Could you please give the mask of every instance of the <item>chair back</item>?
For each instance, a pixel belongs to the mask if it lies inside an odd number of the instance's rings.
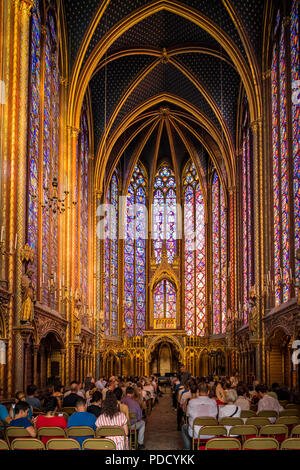
[[[225,426],[243,425],[244,423],[243,419],[238,417],[225,417],[220,420],[219,424]]]
[[[118,436],[123,436],[124,440],[124,448],[126,448],[126,435],[125,431],[123,427],[115,426],[103,426],[96,429],[96,437]]]
[[[246,440],[244,444],[243,445],[243,450],[276,450],[279,448],[279,444],[277,440],[273,438],[253,438]]]
[[[275,424],[284,424],[288,426],[289,427],[295,426],[299,424],[300,424],[300,419],[296,416],[284,416],[277,418],[277,419]]]
[[[281,445],[281,450],[300,450],[300,438],[289,438],[285,440],[284,440]]]
[[[288,436],[288,429],[286,425],[284,424],[270,424],[268,425],[262,426],[259,433],[259,437],[270,436],[283,435],[286,439]]]
[[[229,432],[229,435],[241,436],[243,442],[247,439],[255,437],[259,436],[258,435],[258,430],[256,426],[254,425],[246,425],[242,424],[244,425],[238,425],[232,426]]]
[[[129,412],[129,417],[131,421],[131,419],[134,420],[135,425],[136,423],[136,414],[133,412]]]
[[[287,409],[298,409],[296,410],[300,411],[300,406],[299,404],[289,403],[284,407]]]
[[[285,408],[287,404],[288,405],[289,404],[288,400],[278,400],[280,405]]]
[[[211,426],[218,425],[218,422],[216,418],[210,417],[196,417],[193,422],[193,428],[196,426]]]
[[[41,437],[58,437],[65,438],[66,436],[65,430],[59,427],[40,427],[37,432],[37,436],[40,440]]]
[[[77,440],[69,438],[55,438],[49,440],[46,445],[46,450],[81,450],[80,444],[79,444]]]
[[[61,414],[63,418],[64,417],[67,422],[69,418],[69,414],[63,411],[59,411],[55,413],[55,416],[61,416]]]
[[[6,437],[9,442],[16,438],[30,438],[30,436],[28,432],[25,428],[21,427],[17,427],[9,426],[6,429]]]
[[[66,434],[68,438],[77,437],[95,437],[95,432],[93,428],[86,426],[72,426],[66,430]]]
[[[260,417],[273,417],[277,418],[278,414],[275,410],[263,410],[259,412],[258,412],[257,416]]]
[[[9,446],[8,446],[7,442],[1,439],[0,440],[0,451],[3,450],[9,450]]]
[[[63,407],[62,411],[69,415],[69,416],[73,414],[75,411],[75,407]]]
[[[115,450],[116,446],[115,442],[109,439],[104,438],[102,439],[87,439],[83,442],[82,447],[83,450]]]
[[[199,430],[198,437],[203,436],[226,436],[227,434],[227,430],[225,426],[217,425],[213,425],[215,426],[204,426]]]
[[[18,439],[14,439],[11,443],[11,449],[14,450],[45,450],[45,447],[43,442],[38,439],[32,438],[16,438]]]
[[[298,416],[299,418],[300,414],[300,413],[298,409],[296,408],[288,408],[290,409],[286,409],[280,412],[279,414],[280,418],[282,416]]]
[[[226,437],[224,438],[215,438],[211,439],[206,443],[205,450],[240,450],[241,448],[241,444],[239,440],[234,438]]]
[[[253,410],[241,410],[241,418],[249,418],[254,416],[255,418],[256,414]]]
[[[262,417],[254,416],[256,417],[251,417],[247,419],[245,424],[254,425],[258,427],[264,426],[270,424],[270,422],[267,417]]]
[[[298,425],[297,425],[292,429],[291,433],[291,437],[299,436],[300,438],[300,424]]]

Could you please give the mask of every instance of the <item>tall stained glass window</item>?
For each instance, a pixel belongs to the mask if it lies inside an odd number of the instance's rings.
[[[176,290],[172,282],[167,279],[162,279],[156,286],[154,290],[154,319],[171,319],[176,320]]]
[[[40,104],[40,82],[41,60],[41,21],[39,7],[39,1],[35,0],[32,12],[32,25],[31,48],[30,77],[30,97],[29,120],[29,189],[28,212],[28,243],[34,250],[37,256],[37,251],[38,205],[37,196],[39,192],[38,182],[39,174],[39,136]],[[35,260],[38,258],[35,255]]]
[[[297,0],[293,0],[291,15],[290,33],[291,39],[290,43],[291,53],[291,61],[292,105],[292,124],[293,146],[293,165],[294,171],[293,186],[295,231],[295,250],[300,246],[300,57],[299,34],[299,4]],[[296,278],[299,279],[300,273],[300,268],[299,263],[296,263]]]
[[[273,233],[274,257],[275,305],[288,301],[291,295],[290,282],[290,272],[292,255],[291,248],[294,243],[297,250],[300,240],[300,189],[299,178],[300,174],[299,137],[299,16],[299,6],[297,1],[292,1],[291,20],[290,25],[284,25],[278,11],[272,59],[272,127],[273,183]],[[289,180],[289,175],[293,167],[293,195]],[[287,41],[287,30],[290,35],[290,41]],[[291,111],[291,121],[289,117],[289,107]],[[292,142],[291,148],[289,144],[290,138]],[[288,92],[291,88],[291,98]],[[295,269],[299,271],[299,266]]]
[[[45,31],[44,52],[41,51],[41,31],[42,27],[38,0],[35,0],[32,15],[31,59],[30,70],[30,102],[29,153],[29,168],[28,225],[28,242],[38,254],[38,222],[39,200],[44,201],[46,188],[51,189],[53,178],[58,178],[59,152],[59,52],[57,37],[57,30],[55,17],[52,9],[48,11],[45,21]],[[43,208],[42,215],[42,273],[39,273],[43,285],[42,294],[42,301],[53,308],[57,308],[57,300],[55,292],[50,295],[48,288],[52,278],[56,282],[58,249],[58,228],[57,215]],[[44,82],[41,83],[41,69],[44,69]],[[38,188],[41,179],[43,191]],[[42,93],[44,97],[43,104],[40,99]],[[41,63],[41,57],[45,59]]]
[[[227,286],[226,279],[227,275],[226,268],[226,218],[225,203],[223,189],[216,171],[215,170],[212,185],[212,250],[213,286],[213,293],[212,297],[213,311],[213,334],[218,334],[225,333],[226,329],[226,315],[227,293]]]
[[[81,132],[79,140],[80,151],[80,155],[78,159],[78,175],[79,189],[78,194],[80,194],[80,235],[79,239],[80,247],[80,264],[78,268],[80,275],[80,284],[85,304],[88,305],[88,237],[89,215],[89,177],[89,144],[88,125],[86,112],[83,111],[81,119]]]
[[[154,184],[153,211],[153,226],[152,233],[154,252],[154,257],[157,264],[161,263],[163,243],[165,239],[168,263],[172,264],[176,255],[176,219],[177,215],[176,208],[176,186],[174,174],[172,170],[166,165],[162,165],[157,173]]]
[[[242,136],[242,189],[241,193],[242,197],[242,248],[243,270],[242,280],[243,286],[243,293],[242,297],[244,316],[244,323],[248,323],[248,303],[250,291],[252,283],[252,232],[251,228],[253,224],[251,219],[252,209],[251,169],[251,158],[250,133],[248,123],[248,115],[246,111],[243,125]]]
[[[116,170],[112,177],[112,179],[107,194],[107,212],[105,230],[105,314],[105,335],[118,335],[118,219],[119,183]]]
[[[206,297],[205,290],[206,286],[205,239],[205,206],[196,169],[193,163],[189,163],[186,168],[183,181],[184,207],[184,264],[185,272],[184,276],[185,282],[185,329],[188,335],[192,335],[203,336],[205,333],[206,319]]]
[[[125,317],[126,332],[128,336],[138,336],[142,335],[145,329],[146,313],[146,250],[147,228],[146,198],[147,182],[146,176],[141,166],[136,165],[128,190],[127,201],[127,214],[124,256],[124,277],[125,299],[124,313]]]

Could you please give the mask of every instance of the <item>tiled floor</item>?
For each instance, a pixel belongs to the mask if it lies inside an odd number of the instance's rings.
[[[147,450],[170,450],[183,449],[183,445],[182,441],[181,432],[177,430],[176,411],[172,407],[172,396],[170,390],[167,389],[163,396],[159,399],[159,403],[155,405],[150,416],[147,421],[146,426],[145,438],[144,443]]]

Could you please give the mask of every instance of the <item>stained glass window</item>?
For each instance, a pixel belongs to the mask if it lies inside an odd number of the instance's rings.
[[[291,71],[292,105],[292,124],[293,146],[293,160],[294,176],[293,180],[294,200],[295,242],[295,250],[300,246],[300,98],[300,57],[299,34],[299,5],[297,0],[293,0],[291,15],[291,23],[290,27],[291,41]],[[299,279],[300,273],[300,268],[299,263],[296,263],[296,278]]]
[[[184,264],[185,272],[184,276],[185,282],[185,329],[188,335],[192,335],[203,336],[205,333],[206,319],[206,299],[205,290],[206,286],[205,239],[205,209],[204,202],[196,169],[193,163],[188,163],[184,177],[184,248]]]
[[[118,250],[118,191],[119,184],[116,170],[113,175],[107,195],[108,213],[107,213],[105,229],[105,334],[110,335],[118,335]]]
[[[250,133],[248,123],[248,113],[246,110],[242,133],[242,192],[241,190],[242,198],[242,240],[243,276],[242,275],[243,289],[242,299],[244,316],[244,323],[248,323],[248,304],[250,291],[252,283],[252,223],[251,219],[252,209],[251,175],[251,158]]]
[[[79,142],[78,175],[79,188],[78,193],[80,196],[79,200],[80,214],[80,232],[79,243],[80,263],[78,267],[78,271],[80,274],[80,284],[85,304],[88,305],[88,236],[89,214],[89,210],[88,206],[89,200],[88,193],[89,195],[89,143],[88,126],[86,112],[83,111],[81,119],[81,132]]]
[[[168,166],[164,165],[157,172],[154,184],[153,211],[153,224],[152,233],[154,252],[154,257],[157,264],[161,263],[163,244],[165,239],[167,254],[168,263],[172,264],[176,255],[176,219],[177,215],[176,204],[176,186],[174,173]]]
[[[127,336],[138,336],[142,335],[145,329],[146,313],[146,252],[147,224],[146,201],[146,197],[147,181],[145,173],[140,165],[136,165],[128,190],[127,201],[127,212],[124,261],[124,272],[125,302],[124,311],[126,330]]]
[[[28,242],[35,252],[35,261],[37,258],[37,239],[38,217],[38,203],[37,198],[39,191],[38,185],[39,171],[39,136],[40,90],[41,48],[41,21],[39,7],[39,1],[35,0],[32,12],[32,25],[31,48],[30,79],[30,93],[29,128],[29,184],[28,217]]]
[[[272,73],[272,137],[273,159],[273,213],[274,269],[275,291],[275,305],[288,301],[290,297],[290,254],[291,232],[290,219],[291,203],[290,205],[291,196],[289,190],[289,157],[288,142],[289,138],[288,109],[288,96],[287,49],[285,29],[283,24],[280,25],[280,16],[278,14],[277,19],[277,38],[274,44],[271,69]],[[294,196],[295,224],[295,230],[296,246],[299,233],[297,227],[299,224],[299,199]],[[292,19],[291,31],[292,45],[294,40],[297,46],[296,20],[296,14],[294,18],[295,24]],[[294,192],[299,194],[299,179],[294,178]],[[297,157],[295,154],[294,159],[294,168],[297,168]],[[293,64],[293,44],[291,50],[291,61]],[[297,145],[294,139],[294,152]],[[294,114],[297,120],[297,110]],[[299,75],[299,61],[297,72]],[[293,129],[298,130],[296,125]],[[299,119],[299,108],[298,110],[298,121]],[[296,61],[299,60],[299,53]]]
[[[213,333],[218,334],[225,333],[226,327],[226,306],[227,302],[226,263],[227,246],[226,241],[226,218],[225,203],[223,189],[216,171],[215,170],[212,186],[212,257],[213,279],[213,293],[212,297],[213,309]]]
[[[58,62],[59,48],[57,43],[56,22],[51,10],[48,14],[45,23],[46,29],[43,55],[41,50],[41,20],[39,10],[39,1],[35,0],[32,15],[31,59],[30,70],[30,116],[29,139],[29,179],[28,214],[28,242],[33,247],[37,255],[38,243],[37,233],[38,224],[39,199],[44,200],[46,189],[51,190],[53,177],[58,177],[59,131],[59,66]],[[51,279],[56,282],[57,268],[58,240],[58,228],[57,215],[46,209],[42,211],[42,276],[40,276],[43,285],[42,294],[42,301],[54,308],[58,306],[55,292],[50,295],[48,289]],[[44,96],[43,109],[40,99],[42,87]],[[38,183],[41,179],[44,190],[40,192]],[[44,83],[41,83],[41,71],[44,67]],[[42,143],[42,163],[40,157],[39,144]],[[42,113],[43,129],[40,128],[40,117]],[[45,61],[41,63],[42,55]]]
[[[156,286],[154,290],[154,319],[162,319],[164,318],[169,319],[176,319],[176,290],[172,282],[166,279],[162,279]]]

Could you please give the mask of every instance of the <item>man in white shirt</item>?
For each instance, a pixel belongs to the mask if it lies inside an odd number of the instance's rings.
[[[99,390],[103,390],[105,388],[106,382],[103,377],[99,377],[101,378],[95,383],[96,388],[101,389]]]
[[[186,414],[188,418],[188,424],[184,424],[182,427],[182,434],[184,445],[185,450],[191,450],[191,440],[193,437],[197,439],[201,426],[196,426],[194,430],[194,437],[193,434],[193,423],[195,418],[200,417],[212,417],[216,418],[218,413],[216,401],[208,397],[209,392],[208,387],[206,383],[201,383],[199,386],[199,397],[191,400],[188,405]],[[204,439],[209,439],[215,436],[203,436]]]
[[[266,386],[264,385],[259,385],[256,387],[256,391],[258,394],[260,399],[258,403],[257,413],[258,413],[263,410],[272,410],[276,411],[278,415],[283,409],[278,400],[272,397],[267,393],[268,391]],[[269,418],[269,419],[271,423],[275,423],[276,419],[275,417],[273,418]]]

